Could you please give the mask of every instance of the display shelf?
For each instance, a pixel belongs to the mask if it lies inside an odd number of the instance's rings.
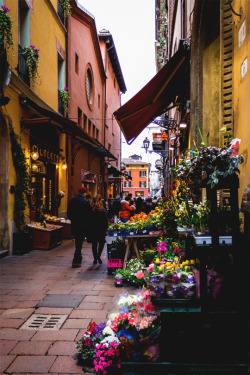
[[[28,224],[29,229],[30,228],[32,236],[33,242],[33,249],[49,250],[61,244],[62,240],[62,233],[63,227],[58,225],[46,224],[46,228],[44,227],[39,223],[32,223]]]
[[[136,374],[145,375],[154,375],[158,373],[166,375],[180,374],[184,375],[191,374],[203,374],[207,375],[209,374],[218,373],[223,375],[227,374],[240,375],[247,375],[247,366],[243,364],[237,363],[223,363],[219,364],[207,363],[181,363],[167,362],[156,362],[152,363],[148,362],[122,362],[121,374],[126,375],[132,375]]]

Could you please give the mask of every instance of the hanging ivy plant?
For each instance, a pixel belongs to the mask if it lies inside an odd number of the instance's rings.
[[[64,89],[60,90],[59,89],[59,94],[62,100],[63,107],[67,114],[68,112],[68,103],[70,99],[69,93],[68,91],[68,87],[65,86]]]
[[[7,8],[7,7],[3,5],[0,10],[0,55],[1,55],[5,52],[9,52],[7,51],[11,48],[12,48],[14,54],[14,45],[13,40],[12,27],[13,23],[11,17],[7,13],[11,10]]]
[[[23,48],[22,53],[25,59],[28,66],[29,74],[29,76],[32,82],[36,81],[35,80],[38,75],[39,55],[39,49],[35,48],[34,44]]]
[[[64,15],[65,18],[70,16],[71,14],[71,12],[72,8],[70,4],[70,0],[59,0],[59,2],[63,9]]]
[[[21,146],[20,137],[15,133],[11,118],[8,115],[7,117],[9,125],[9,131],[10,137],[13,162],[16,173],[15,195],[14,212],[14,219],[19,232],[24,232],[27,228],[26,219],[25,221],[26,196],[29,192],[29,188],[31,180],[29,173],[29,168],[25,154],[24,150]]]

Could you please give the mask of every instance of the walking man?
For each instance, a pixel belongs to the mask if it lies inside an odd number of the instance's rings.
[[[75,197],[71,199],[68,205],[67,215],[71,222],[71,227],[72,233],[75,239],[75,251],[72,264],[72,268],[81,267],[82,257],[81,252],[84,239],[87,234],[87,225],[90,213],[90,206],[89,202],[85,197],[87,192],[86,188],[81,186],[78,190],[79,194]]]

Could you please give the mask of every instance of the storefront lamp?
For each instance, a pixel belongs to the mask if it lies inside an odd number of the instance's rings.
[[[67,165],[65,161],[62,163],[62,169],[65,170],[67,169]]]
[[[39,157],[39,155],[37,146],[33,145],[32,147],[31,154],[31,158],[36,161]]]
[[[187,127],[187,124],[183,122],[181,122],[179,126],[179,128],[182,128],[183,129]]]
[[[142,148],[144,148],[146,152],[146,154],[149,147],[150,142],[147,137],[143,140],[143,144]]]
[[[33,171],[37,171],[38,167],[37,164],[32,164],[32,167],[31,167]]]

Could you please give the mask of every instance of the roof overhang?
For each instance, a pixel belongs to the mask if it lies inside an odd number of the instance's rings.
[[[179,49],[160,71],[130,100],[116,111],[113,113],[128,143],[132,143],[145,127],[151,123],[156,117],[164,113],[167,109],[170,103],[176,103],[177,98],[186,98],[189,96],[190,66],[190,44],[188,40],[180,40]]]

